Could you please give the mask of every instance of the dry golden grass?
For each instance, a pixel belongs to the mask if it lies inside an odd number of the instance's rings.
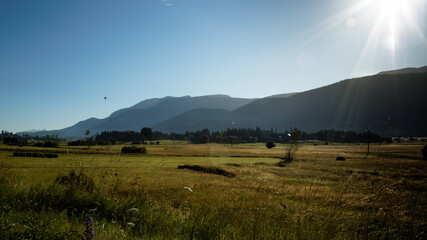
[[[417,236],[425,236],[427,197],[427,161],[420,160],[422,145],[371,145],[371,154],[366,158],[366,145],[302,145],[295,155],[295,160],[281,168],[275,165],[285,153],[282,146],[271,149],[259,144],[249,145],[228,145],[210,144],[198,145],[186,144],[176,145],[147,145],[148,155],[124,155],[119,153],[120,148],[96,147],[89,149],[68,149],[64,146],[58,149],[48,149],[60,153],[59,159],[47,159],[12,157],[12,148],[1,146],[0,161],[8,170],[20,178],[20,185],[31,186],[38,182],[50,182],[57,176],[75,169],[85,172],[95,180],[96,184],[107,191],[116,188],[118,192],[126,192],[131,189],[144,192],[152,201],[178,209],[194,206],[227,209],[231,212],[247,211],[257,213],[267,211],[269,215],[286,211],[287,216],[297,221],[310,219],[319,223],[326,219],[338,229],[333,230],[348,237],[360,234],[368,238],[379,238]],[[236,174],[236,178],[231,178],[176,168],[182,164],[194,164],[219,167]],[[346,161],[335,161],[338,156],[344,156]],[[185,186],[193,188],[192,194],[185,190]],[[19,150],[44,150],[24,147]]]

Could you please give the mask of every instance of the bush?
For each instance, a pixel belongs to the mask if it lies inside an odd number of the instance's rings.
[[[231,177],[229,178],[235,177],[235,174],[231,172],[226,171],[226,170],[214,167],[204,167],[197,165],[178,165],[178,169],[191,169],[191,170],[203,172],[213,174],[221,175],[227,177]]]
[[[112,143],[110,141],[100,140],[95,143],[98,145],[111,145]]]
[[[270,141],[266,143],[266,147],[269,149],[276,147],[275,143]]]
[[[147,152],[146,148],[144,147],[140,148],[135,146],[131,146],[129,147],[124,147],[121,149],[121,153],[139,153],[146,154]]]
[[[275,164],[280,167],[284,167],[286,165],[284,164],[291,163],[294,159],[292,157],[288,158],[289,157],[284,157],[279,159],[282,159],[277,163]]]
[[[86,174],[78,172],[72,171],[67,175],[65,175],[57,177],[55,181],[57,183],[72,189],[81,189],[91,191],[95,188],[95,184],[92,178],[88,177]]]
[[[19,152],[14,152],[13,155],[15,157],[24,157],[27,155],[25,153]]]
[[[41,147],[54,148],[58,147],[58,142],[52,141],[46,141],[42,143],[39,142],[34,144],[34,146]]]
[[[67,142],[67,145],[70,146],[79,146],[84,145],[84,141],[80,140],[77,140],[73,141]]]
[[[13,137],[5,137],[3,140],[3,144],[8,145],[18,145],[19,142],[17,138]]]

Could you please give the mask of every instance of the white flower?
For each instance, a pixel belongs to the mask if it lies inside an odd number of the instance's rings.
[[[130,227],[134,227],[136,225],[134,223],[130,222],[129,222],[126,224]]]
[[[183,187],[190,192],[193,192],[193,190],[189,187]]]

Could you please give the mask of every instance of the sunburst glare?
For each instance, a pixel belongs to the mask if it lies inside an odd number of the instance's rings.
[[[365,42],[365,45],[362,51],[355,69],[355,73],[363,67],[361,65],[369,59],[375,61],[375,59],[367,55],[388,55],[390,60],[390,64],[395,67],[398,55],[400,41],[411,38],[413,34],[417,36],[419,40],[423,42],[427,47],[424,33],[420,30],[416,10],[417,6],[422,6],[420,0],[368,0],[366,7],[377,12],[375,20],[374,19],[370,33]]]

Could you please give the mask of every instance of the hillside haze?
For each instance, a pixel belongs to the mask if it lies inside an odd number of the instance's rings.
[[[337,129],[361,131],[369,128],[378,133],[391,136],[400,135],[427,135],[427,113],[420,106],[427,101],[427,67],[421,68],[410,68],[380,73],[376,75],[342,81],[334,84],[285,97],[269,97],[256,100],[233,111],[204,110],[202,115],[199,111],[186,112],[167,121],[154,125],[156,129],[163,131],[179,131],[200,129],[204,127],[213,130],[219,130],[233,127],[250,128],[260,127],[266,129],[274,128],[282,131],[294,126],[306,131],[317,131],[323,129]]]
[[[384,130],[387,120],[391,117],[387,131],[391,135],[410,135],[427,134],[427,112],[420,106],[427,101],[427,72],[421,73],[395,74],[383,74],[347,80],[324,87],[297,94],[287,98],[272,98],[255,101],[232,112],[232,117],[245,127],[253,127],[256,123],[265,128],[269,127],[280,128],[298,127],[307,131],[316,131],[322,129],[341,129],[358,131],[370,128],[380,133]]]
[[[34,135],[58,134],[62,138],[75,138],[84,136],[85,130],[90,130],[93,135],[102,131],[122,130],[131,130],[138,131],[143,127],[149,127],[162,132],[175,132],[179,133],[207,128],[211,130],[220,130],[230,128],[252,128],[275,129],[282,131],[295,127],[311,132],[323,129],[336,129],[362,131],[369,128],[380,134],[384,133],[388,136],[406,135],[415,136],[427,136],[427,112],[422,108],[422,104],[427,102],[427,67],[420,68],[408,68],[382,72],[376,75],[345,80],[323,87],[299,93],[281,94],[258,99],[233,98],[225,95],[171,97],[148,99],[128,108],[118,110],[105,119],[90,118],[65,129],[50,131],[34,132],[29,134]]]
[[[230,111],[249,103],[254,99],[235,98],[225,95],[209,95],[207,96],[189,97],[191,96],[158,98],[148,99],[140,102],[131,107],[118,110],[114,112],[108,117],[104,119],[91,118],[80,122],[70,127],[58,130],[34,132],[24,132],[31,135],[37,135],[42,136],[47,134],[52,135],[57,135],[63,138],[77,138],[85,136],[86,130],[90,130],[92,135],[104,131],[123,131],[127,130],[140,131],[142,127],[150,127],[157,123],[174,117],[178,115],[194,109],[202,108],[213,109],[221,109]]]

